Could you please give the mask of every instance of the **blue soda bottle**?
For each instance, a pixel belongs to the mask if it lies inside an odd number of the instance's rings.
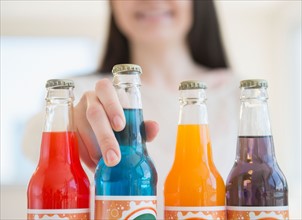
[[[123,108],[126,120],[126,124],[125,129],[119,132],[115,132],[115,136],[119,144],[122,156],[119,164],[113,167],[107,167],[104,162],[102,157],[97,166],[95,174],[95,219],[156,219],[157,212],[156,209],[156,195],[157,173],[153,163],[148,155],[145,142],[146,138],[143,117],[140,89],[140,75],[142,71],[140,66],[131,64],[120,64],[114,66],[112,71],[114,76],[113,83]]]

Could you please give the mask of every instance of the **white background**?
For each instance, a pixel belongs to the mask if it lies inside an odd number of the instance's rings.
[[[45,93],[44,84],[47,79],[88,73],[96,69],[101,58],[105,40],[107,36],[108,17],[109,13],[107,1],[27,1],[1,0],[1,219],[23,219],[26,215],[26,185],[36,164],[24,157],[21,144],[24,126],[29,117],[41,110]],[[301,1],[216,1],[224,40],[229,58],[234,72],[242,78],[266,78],[269,83],[269,103],[276,153],[279,164],[286,176],[289,184],[290,196],[290,216],[294,219],[301,219],[301,85]]]

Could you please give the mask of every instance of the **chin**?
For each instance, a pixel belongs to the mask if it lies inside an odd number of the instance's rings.
[[[146,32],[143,33],[139,36],[137,36],[136,41],[137,41],[144,44],[164,43],[167,43],[172,41],[177,38],[177,34],[173,32],[165,31],[158,32],[152,31],[150,33]]]

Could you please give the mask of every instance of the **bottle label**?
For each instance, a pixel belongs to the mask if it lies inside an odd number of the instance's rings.
[[[170,206],[166,206],[165,209],[165,219],[217,219],[222,220],[226,219],[226,211],[225,206],[217,206],[197,207],[184,207]]]
[[[96,196],[95,203],[95,219],[112,219],[110,220],[119,219],[141,219],[156,220],[157,213],[156,209],[157,201],[156,196]]]
[[[233,206],[227,206],[227,215],[228,219],[232,220],[243,219],[247,220],[254,219],[259,219],[263,220],[268,219],[272,220],[276,219],[289,219],[289,217],[288,206],[273,206],[256,207],[258,206],[253,207],[249,206],[250,207],[243,206],[239,207]]]
[[[89,220],[90,216],[89,209],[28,209],[27,212],[27,219],[30,220],[36,220],[41,219],[46,220],[44,219],[51,220],[51,219],[58,220],[62,219],[65,220]]]

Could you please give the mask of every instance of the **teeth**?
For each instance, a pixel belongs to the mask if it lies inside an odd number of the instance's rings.
[[[166,12],[152,11],[147,11],[149,12],[144,12],[143,15],[146,16],[152,17],[165,15],[166,13]]]

